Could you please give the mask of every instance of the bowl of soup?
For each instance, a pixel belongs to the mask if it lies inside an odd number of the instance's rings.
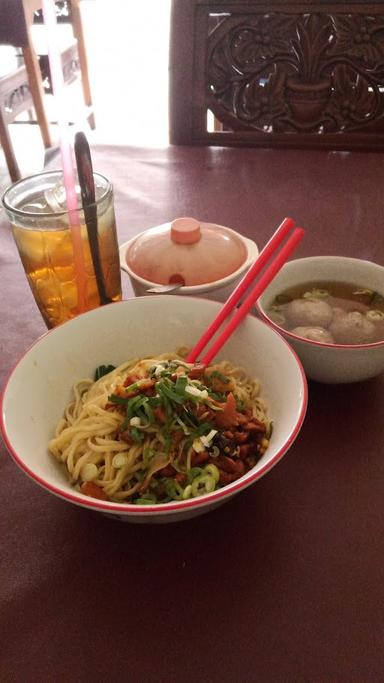
[[[308,379],[326,383],[349,383],[368,379],[384,372],[384,266],[365,260],[336,256],[319,256],[293,260],[285,264],[279,273],[257,302],[257,308],[261,317],[284,336],[299,355]]]
[[[149,523],[178,521],[208,512],[240,493],[270,471],[291,447],[300,431],[307,405],[307,387],[304,371],[292,348],[276,331],[251,314],[245,318],[209,366],[188,362],[188,353],[220,310],[219,302],[189,297],[157,295],[131,299],[103,306],[81,315],[49,331],[28,350],[10,373],[3,390],[0,422],[4,442],[17,465],[41,487],[65,501],[123,521]]]

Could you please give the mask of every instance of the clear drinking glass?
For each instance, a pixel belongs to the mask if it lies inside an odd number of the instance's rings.
[[[79,297],[79,277],[76,270],[72,231],[65,202],[65,193],[61,171],[53,171],[28,177],[15,183],[4,192],[2,202],[11,223],[14,237],[25,272],[36,302],[49,329],[73,317],[86,310],[90,310],[104,303],[121,300],[121,280],[112,188],[110,181],[100,174],[94,173],[96,201],[90,208],[97,220],[93,222],[93,238],[86,223],[83,208],[78,208],[75,214],[81,237],[83,270],[80,274],[82,295]],[[78,188],[78,207],[82,206]],[[95,262],[94,249],[98,250],[98,258]]]

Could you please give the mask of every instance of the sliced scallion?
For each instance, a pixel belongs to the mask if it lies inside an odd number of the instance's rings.
[[[216,483],[218,483],[220,478],[220,472],[218,468],[215,464],[211,463],[204,468],[204,473],[208,474],[214,478]]]
[[[218,370],[213,370],[209,375],[210,378],[216,378],[220,380],[223,384],[228,384],[230,381],[230,379]]]
[[[102,377],[116,369],[116,366],[112,365],[101,365],[96,368],[94,376],[94,380],[97,381]]]
[[[135,443],[140,443],[142,442],[144,438],[144,434],[136,427],[134,427],[130,430],[130,434],[132,438]]]
[[[214,477],[208,474],[203,474],[192,481],[192,496],[195,497],[214,491],[216,484]]]

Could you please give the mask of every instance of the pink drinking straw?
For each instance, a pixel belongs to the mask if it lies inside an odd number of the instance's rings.
[[[64,81],[57,32],[57,25],[54,0],[42,0],[43,15],[47,38],[50,69],[53,93],[56,101],[58,126],[59,126],[60,146],[66,200],[73,245],[75,273],[78,292],[78,302],[79,312],[86,311],[86,298],[85,269],[81,231],[77,209],[77,199],[75,187],[75,179],[72,158],[72,152],[70,144],[68,121],[66,115],[66,106],[64,94]]]

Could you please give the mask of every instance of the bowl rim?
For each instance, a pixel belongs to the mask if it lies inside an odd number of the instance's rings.
[[[53,334],[62,327],[75,323],[79,316],[69,320],[54,328],[48,330],[38,337],[23,353],[16,361],[7,375],[1,391],[0,402],[0,431],[9,454],[22,471],[44,489],[64,500],[85,508],[97,510],[103,512],[135,516],[163,515],[195,509],[222,502],[226,498],[246,488],[266,474],[280,460],[293,444],[299,434],[306,415],[308,404],[308,385],[303,366],[296,352],[278,331],[272,330],[280,339],[288,352],[292,355],[300,374],[301,386],[301,393],[300,410],[296,420],[287,438],[271,460],[260,469],[252,474],[252,469],[236,480],[215,491],[196,498],[152,505],[138,505],[131,503],[118,503],[85,497],[84,499],[72,492],[69,482],[67,490],[49,482],[34,471],[19,455],[13,447],[8,436],[5,422],[4,405],[8,386],[16,369],[33,348],[49,335]],[[124,300],[107,304],[103,308],[111,306],[123,305],[130,301],[138,300],[136,296]],[[247,315],[252,318],[272,329],[269,325],[252,314]],[[82,313],[82,317],[94,314],[97,309]],[[198,301],[207,301],[198,297],[192,297]],[[163,295],[163,297],[174,299],[171,295]],[[158,295],[154,295],[150,298],[158,300]]]
[[[356,344],[347,344],[320,342],[303,337],[283,328],[273,321],[267,314],[262,306],[261,302],[263,295],[256,301],[255,306],[262,320],[275,329],[279,334],[298,341],[317,347],[336,349],[344,349],[348,351],[375,348],[379,348],[384,346],[384,339],[376,342]],[[319,255],[311,257],[305,257],[288,261],[286,265],[293,264],[297,262],[305,262],[326,260],[330,260],[336,262],[345,261],[362,263],[382,269],[384,275],[384,267],[377,263],[363,259],[349,257],[330,255]]]
[[[213,225],[222,228],[235,235],[243,241],[247,251],[246,257],[243,263],[233,272],[221,279],[206,283],[195,285],[181,286],[178,290],[179,294],[197,295],[201,292],[212,291],[218,288],[226,286],[232,283],[235,279],[241,275],[250,264],[252,260],[258,256],[259,250],[257,243],[253,240],[245,236],[233,229],[223,225],[204,221],[199,222],[204,225]],[[133,242],[152,228],[149,228],[142,231],[125,242],[119,245],[120,265],[121,270],[125,272],[134,280],[145,288],[151,288],[162,285],[160,283],[148,280],[135,273],[126,262],[126,254],[128,249]],[[169,222],[152,227],[161,227],[171,223]],[[256,251],[254,255],[250,253],[251,249]]]

